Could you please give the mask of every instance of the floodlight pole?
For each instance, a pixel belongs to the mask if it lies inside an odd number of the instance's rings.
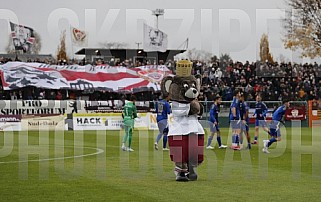
[[[155,15],[156,17],[156,28],[158,31],[158,17],[164,15],[164,9],[157,9],[152,11],[152,15]]]

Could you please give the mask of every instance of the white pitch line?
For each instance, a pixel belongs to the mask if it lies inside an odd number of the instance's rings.
[[[56,160],[60,160],[76,158],[86,157],[91,156],[98,155],[105,152],[103,149],[90,147],[82,147],[64,146],[54,146],[57,147],[66,147],[75,148],[88,149],[92,149],[97,151],[94,153],[87,154],[74,156],[60,157],[44,159],[33,160],[15,161],[8,161],[0,162],[0,164],[6,164],[19,163],[36,162],[49,161]]]

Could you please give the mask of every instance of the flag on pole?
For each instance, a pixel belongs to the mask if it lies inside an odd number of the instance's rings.
[[[88,42],[88,37],[86,32],[76,28],[72,27],[71,28],[71,36],[73,45],[78,46],[87,46]]]
[[[32,28],[25,26],[17,24],[10,22],[11,31],[11,35],[15,49],[16,50],[23,50],[23,52],[26,52],[30,50],[32,45],[33,44],[35,40],[34,31]]]
[[[162,52],[166,52],[168,43],[167,34],[166,34],[158,29],[156,29],[145,24],[144,25],[144,40],[143,47],[145,52],[157,51]]]

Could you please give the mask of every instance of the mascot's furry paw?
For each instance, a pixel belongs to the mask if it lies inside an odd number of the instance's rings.
[[[190,104],[190,108],[189,115],[196,115],[200,114],[201,107],[198,101],[197,100],[193,100]]]
[[[201,116],[203,115],[204,111],[204,106],[200,103],[199,102],[200,107],[200,111],[198,115]]]

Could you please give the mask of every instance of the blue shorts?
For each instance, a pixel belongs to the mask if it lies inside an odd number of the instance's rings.
[[[168,125],[167,119],[163,119],[165,120],[162,120],[158,122],[157,123],[160,135],[161,134],[168,133],[168,129],[167,125]]]
[[[210,132],[214,133],[220,131],[218,124],[214,126],[214,123],[210,122],[209,121],[210,131]]]
[[[272,121],[270,125],[270,136],[277,137],[281,137],[280,126],[280,122],[274,121]]]
[[[249,123],[248,122],[245,124],[242,123],[242,129],[240,130],[244,131],[249,132]]]
[[[266,127],[267,125],[267,123],[265,119],[256,119],[255,124],[256,128],[257,126]]]
[[[242,120],[230,120],[230,125],[233,130],[241,129],[242,125]]]

